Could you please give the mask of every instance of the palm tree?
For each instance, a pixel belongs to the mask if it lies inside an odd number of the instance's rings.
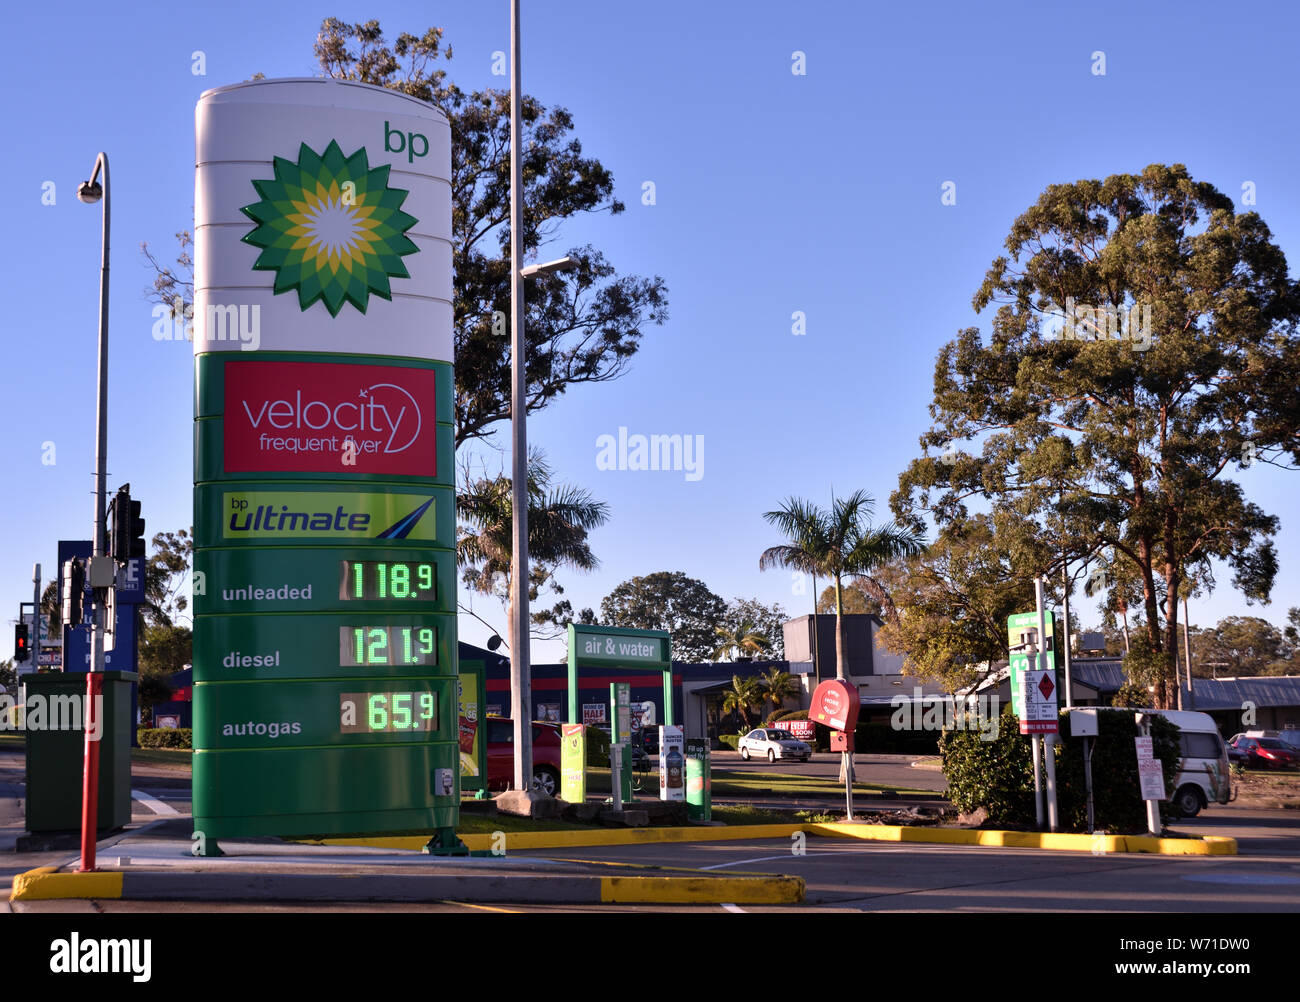
[[[756,702],[761,704],[763,697],[760,680],[753,678],[743,678],[733,674],[733,689],[724,693],[722,711],[726,713],[739,712],[744,722],[746,732],[751,728],[749,710]]]
[[[714,630],[722,642],[715,649],[712,656],[715,661],[725,660],[734,656],[736,660],[748,660],[756,654],[767,652],[772,647],[767,638],[755,629],[755,625],[750,619],[743,620],[733,629],[718,627]]]
[[[534,452],[529,457],[528,494],[528,547],[530,562],[529,598],[534,600],[558,567],[565,566],[588,572],[599,565],[587,542],[588,532],[609,520],[608,504],[593,500],[588,492],[571,485],[552,486],[553,472],[540,453]],[[464,583],[479,593],[499,596],[509,606],[512,551],[512,478],[502,475],[471,480],[457,497],[458,534],[457,557]]]
[[[760,557],[759,570],[784,567],[832,579],[835,586],[837,678],[843,680],[847,678],[843,603],[844,578],[855,579],[888,610],[892,607],[887,591],[870,573],[893,560],[918,554],[924,549],[924,543],[917,535],[891,523],[872,528],[869,519],[874,510],[874,499],[861,489],[845,499],[833,498],[829,512],[810,502],[791,497],[779,510],[766,512],[763,517],[785,534],[789,542],[768,548]]]
[[[800,689],[789,673],[785,672],[774,666],[765,674],[760,677],[760,683],[763,688],[764,699],[772,703],[773,712],[782,708],[786,700],[795,696]]]

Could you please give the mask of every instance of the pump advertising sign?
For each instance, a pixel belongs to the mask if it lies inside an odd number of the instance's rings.
[[[667,801],[684,800],[686,795],[685,788],[685,749],[683,728],[675,725],[660,725],[659,732],[660,799]]]

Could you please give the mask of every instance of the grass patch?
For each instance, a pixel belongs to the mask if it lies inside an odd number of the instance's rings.
[[[192,767],[192,751],[188,749],[151,749],[133,748],[131,752],[131,759],[134,764],[169,765],[175,767],[179,770],[190,771]]]

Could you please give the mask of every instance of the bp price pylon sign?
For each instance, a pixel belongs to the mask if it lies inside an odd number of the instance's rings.
[[[314,79],[261,81],[207,91],[196,110],[195,353],[195,437],[194,818],[200,846],[222,837],[418,831],[451,835],[458,820],[459,743],[455,612],[450,131],[446,118],[432,106],[389,90],[339,81]]]

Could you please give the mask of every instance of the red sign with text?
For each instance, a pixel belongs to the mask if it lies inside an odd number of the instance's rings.
[[[249,360],[229,361],[225,367],[224,446],[226,472],[323,472],[435,476],[437,471],[434,370],[391,366]]]
[[[835,731],[851,731],[855,728],[860,708],[860,699],[856,690],[842,680],[828,680],[819,684],[812,694],[808,714],[809,719],[824,724]]]

